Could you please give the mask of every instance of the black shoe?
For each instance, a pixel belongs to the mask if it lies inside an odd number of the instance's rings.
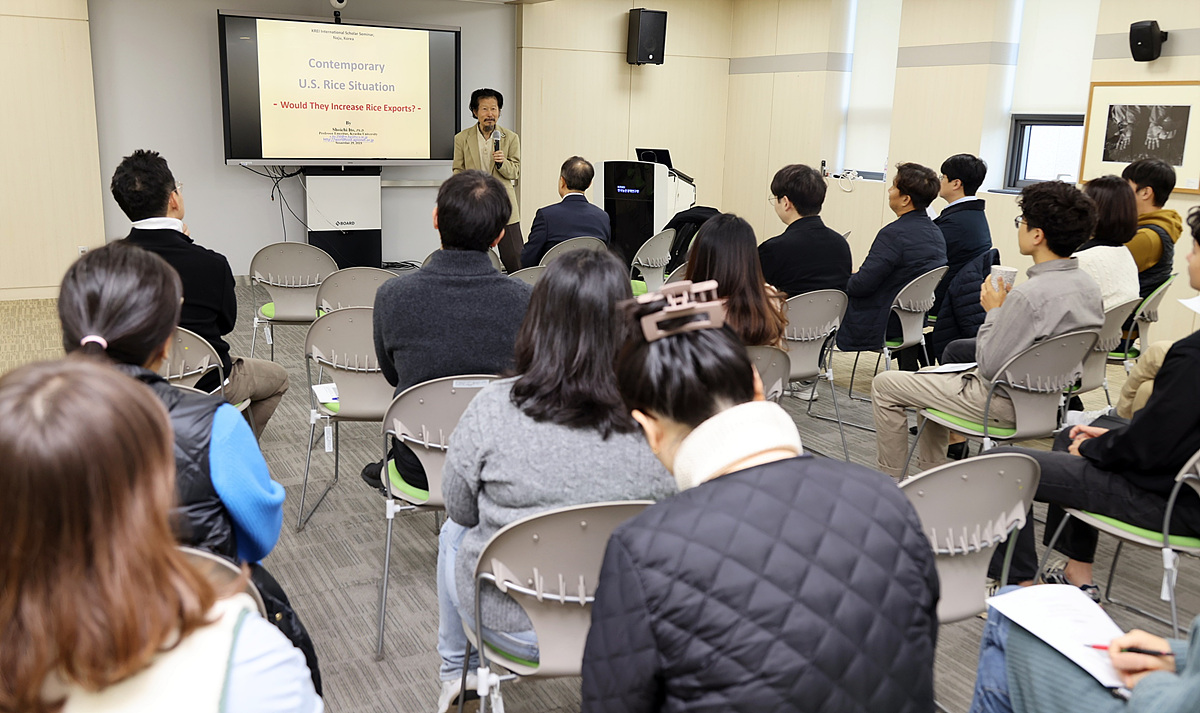
[[[961,460],[966,457],[967,441],[949,444],[947,450],[947,457],[953,460]]]
[[[909,433],[914,436],[918,434],[918,427],[916,426],[912,426],[910,427],[909,428]]]
[[[385,462],[381,461],[367,464],[361,471],[361,477],[364,482],[373,489],[385,496],[387,495],[387,489],[383,486],[380,475]]]

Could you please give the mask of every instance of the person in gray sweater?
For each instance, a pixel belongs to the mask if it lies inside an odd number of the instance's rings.
[[[613,362],[627,328],[617,302],[632,297],[626,267],[609,251],[574,251],[554,260],[536,285],[515,346],[516,376],[491,383],[472,400],[452,435],[444,472],[443,493],[448,517],[439,537],[438,571],[440,676],[442,688],[438,711],[446,711],[460,693],[463,659],[467,646],[462,624],[474,625],[474,569],[483,547],[499,529],[521,518],[558,507],[592,502],[664,498],[676,492],[675,482],[650,450],[617,391]],[[489,644],[521,659],[537,661],[538,651],[531,624],[517,603],[490,586],[481,593],[484,637]],[[477,685],[473,672],[467,679],[468,690]]]

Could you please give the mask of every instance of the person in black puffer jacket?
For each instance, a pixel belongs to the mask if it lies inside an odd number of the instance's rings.
[[[777,405],[766,402],[746,351],[727,327],[714,290],[695,290],[689,281],[665,286],[675,303],[666,314],[662,292],[639,298],[634,315],[642,323],[620,352],[616,364],[620,392],[662,463],[674,474],[682,493],[652,506],[617,529],[609,541],[598,584],[582,669],[582,709],[585,713],[682,710],[900,712],[932,711],[939,586],[932,551],[911,504],[886,476],[860,466],[803,455],[793,420]]]
[[[979,295],[982,282],[989,277],[992,265],[1000,265],[999,249],[993,248],[963,266],[947,288],[945,298],[942,303],[932,333],[927,341],[932,359],[943,363],[943,352],[952,341],[963,339],[973,339],[986,318],[986,312],[981,305]]]

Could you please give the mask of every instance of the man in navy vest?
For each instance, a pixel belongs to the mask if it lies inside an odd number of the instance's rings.
[[[962,267],[974,260],[992,247],[990,232],[984,211],[984,200],[975,196],[986,175],[987,167],[983,160],[970,154],[963,153],[949,157],[941,164],[940,189],[939,196],[949,204],[934,221],[941,231],[945,240],[948,270],[935,291],[935,303],[929,314],[937,315],[948,286]]]

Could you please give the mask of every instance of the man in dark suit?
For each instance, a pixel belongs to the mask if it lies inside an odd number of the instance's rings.
[[[225,399],[235,405],[249,398],[256,435],[260,435],[288,387],[288,378],[285,369],[271,361],[230,356],[228,344],[221,338],[232,331],[236,323],[237,306],[232,272],[225,256],[195,244],[182,220],[184,216],[182,184],[176,182],[164,158],[154,151],[137,150],[122,161],[112,177],[111,190],[117,203],[133,223],[127,241],[161,256],[177,271],[181,279],[184,299],[179,326],[194,332],[210,343],[219,355],[227,381],[223,390]],[[215,390],[219,384],[215,370],[200,380],[196,387],[206,391]]]
[[[822,289],[845,290],[852,268],[852,257],[848,241],[835,231],[825,226],[819,215],[826,193],[827,184],[820,173],[807,165],[793,164],[781,168],[774,176],[770,188],[776,214],[787,227],[783,233],[762,243],[758,249],[764,277],[767,282],[790,297],[810,291]]]
[[[521,253],[521,264],[523,268],[536,266],[551,247],[571,238],[588,236],[599,238],[608,244],[611,235],[610,218],[604,210],[590,203],[583,193],[591,184],[595,171],[591,163],[579,156],[571,156],[561,167],[558,191],[562,199],[559,203],[544,207],[537,211],[529,235],[529,239]]]
[[[946,159],[941,165],[940,186],[939,196],[949,204],[933,222],[939,227],[945,240],[948,271],[935,290],[935,303],[929,314],[937,315],[948,287],[960,269],[977,258],[992,247],[989,228],[984,210],[984,201],[975,195],[986,175],[987,167],[983,160],[970,154],[957,154]]]

